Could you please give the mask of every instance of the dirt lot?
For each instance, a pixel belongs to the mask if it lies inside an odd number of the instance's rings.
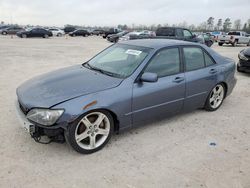
[[[188,114],[182,114],[166,120],[142,127],[114,136],[110,143],[101,151],[90,155],[81,155],[75,152],[65,144],[56,144],[44,145],[34,142],[30,137],[20,126],[15,114],[14,104],[16,87],[24,81],[36,75],[63,67],[81,63],[110,44],[99,37],[76,38],[25,39],[0,36],[0,112],[1,116],[0,127],[0,187],[82,187],[125,187],[129,188],[140,187],[190,187],[195,188],[200,187],[219,188],[250,188],[250,182],[250,75],[237,73],[238,82],[231,96],[227,98],[221,108],[215,112],[209,112],[198,110]],[[216,43],[213,48],[220,53],[236,60],[238,52],[246,46],[236,47],[218,47]],[[214,142],[216,146],[210,146]]]

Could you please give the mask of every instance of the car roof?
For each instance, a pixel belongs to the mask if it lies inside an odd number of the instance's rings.
[[[134,40],[122,41],[118,43],[124,44],[138,46],[146,47],[150,48],[159,49],[165,47],[173,46],[184,45],[199,45],[198,43],[188,42],[180,40],[166,39],[136,39],[138,40]]]

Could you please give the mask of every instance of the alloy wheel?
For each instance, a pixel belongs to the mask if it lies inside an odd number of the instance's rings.
[[[224,90],[223,86],[219,84],[220,85],[215,86],[210,95],[209,102],[211,107],[214,109],[218,108],[221,104],[224,98]]]
[[[104,113],[100,112],[93,112],[84,116],[79,122],[75,130],[75,140],[78,146],[86,150],[92,150],[99,147],[100,146],[106,141],[108,137],[110,132],[110,128],[111,128],[109,119]]]

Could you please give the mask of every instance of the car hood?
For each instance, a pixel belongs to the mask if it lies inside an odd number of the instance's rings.
[[[29,109],[35,107],[48,108],[60,103],[80,96],[85,95],[112,88],[118,86],[122,81],[122,79],[111,77],[92,70],[87,69],[81,65],[77,65],[52,72],[36,77],[27,81],[17,88],[17,92],[18,100],[22,105]]]

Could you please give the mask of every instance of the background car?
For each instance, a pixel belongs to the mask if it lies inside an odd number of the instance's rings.
[[[5,28],[1,30],[1,34],[4,35],[11,34],[15,34],[20,31],[24,31],[24,28],[17,26],[11,26],[6,28]]]
[[[97,36],[101,35],[105,33],[105,31],[100,29],[96,29],[91,32],[93,35],[97,35]]]
[[[193,42],[201,43],[203,44],[204,42],[205,41],[200,38],[199,38],[195,35],[189,30],[185,28],[175,27],[161,27],[156,30],[156,35],[158,38],[173,39],[188,41]]]
[[[52,32],[42,28],[32,28],[34,29],[30,29],[23,31],[19,32],[18,31],[16,35],[19,37],[23,38],[36,37],[40,37],[47,38],[53,36]]]
[[[67,26],[63,29],[65,33],[66,34],[67,34],[76,30],[76,27],[71,26]]]
[[[119,40],[121,41],[132,40],[139,39],[143,39],[154,38],[155,36],[155,32],[145,30],[143,31],[138,31],[130,32],[125,35],[120,37]]]
[[[56,28],[49,28],[51,29],[47,29],[52,32],[53,36],[57,36],[60,37],[64,35],[65,33],[62,29]]]
[[[69,33],[69,36],[73,37],[78,36],[85,36],[83,37],[91,35],[90,34],[87,30],[79,29],[77,30],[76,30],[72,32]]]
[[[240,72],[250,72],[250,48],[246,48],[248,49],[245,49],[241,51],[240,52],[238,55],[239,61],[237,65],[237,71]]]
[[[196,37],[203,39],[204,40],[204,44],[208,46],[209,47],[211,47],[213,45],[214,41],[214,37],[210,35],[203,33],[201,34],[200,34]]]
[[[235,61],[222,56],[204,45],[182,41],[161,39],[136,40],[125,41],[112,45],[85,63],[58,70],[27,81],[16,90],[18,102],[16,107],[26,124],[23,124],[37,142],[40,136],[46,135],[53,140],[60,141],[64,138],[78,152],[88,154],[102,149],[109,140],[114,132],[118,132],[147,122],[159,120],[180,112],[193,110],[199,108],[204,108],[208,111],[215,111],[221,106],[225,98],[230,95],[236,83],[235,74]]]
[[[116,34],[122,31],[121,29],[117,28],[111,28],[109,29],[102,34],[103,38],[105,38],[109,35],[112,34]]]
[[[129,32],[127,31],[122,31],[122,32],[115,34],[111,34],[107,36],[107,40],[111,42],[115,42],[114,43],[118,42],[119,38],[127,34]]]

